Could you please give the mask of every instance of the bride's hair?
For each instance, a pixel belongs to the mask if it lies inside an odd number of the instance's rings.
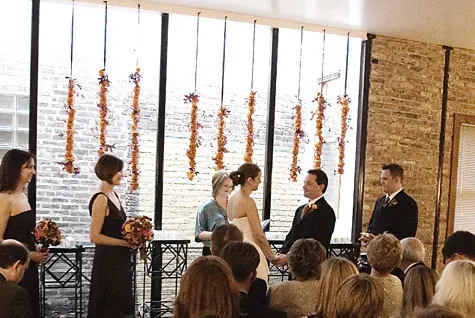
[[[256,178],[261,170],[256,164],[250,163],[244,163],[239,167],[237,171],[232,171],[229,176],[232,179],[234,186],[241,185],[241,186],[245,184],[246,180],[250,177],[253,179]]]

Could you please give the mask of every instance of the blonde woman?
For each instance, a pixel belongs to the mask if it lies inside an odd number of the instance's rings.
[[[433,299],[433,303],[445,306],[461,313],[468,318],[475,317],[475,262],[466,260],[457,260],[449,263],[445,268],[436,286],[436,292]]]
[[[406,273],[404,282],[403,295],[403,305],[401,315],[403,317],[412,317],[417,309],[422,309],[426,307],[430,304],[435,293],[435,288],[438,278],[438,274],[432,269],[425,266],[416,266]]]

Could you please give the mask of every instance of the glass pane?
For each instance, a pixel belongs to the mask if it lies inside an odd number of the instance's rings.
[[[1,161],[6,153],[11,149],[9,148],[0,148],[0,164],[1,162]]]
[[[0,146],[9,147],[13,147],[14,143],[13,136],[13,132],[11,131],[0,131]]]
[[[29,97],[27,96],[17,96],[17,110],[20,111],[29,111]]]
[[[20,131],[16,131],[15,136],[16,134],[15,146],[18,147],[23,148],[27,148],[28,146],[29,136],[28,132]]]
[[[16,116],[16,128],[24,129],[28,129],[29,127],[29,114],[25,114],[17,113]]]
[[[4,95],[0,95],[0,108],[3,109],[14,110],[14,96]]]
[[[4,112],[0,113],[0,127],[5,128],[9,128],[13,129],[13,113],[2,113]]]

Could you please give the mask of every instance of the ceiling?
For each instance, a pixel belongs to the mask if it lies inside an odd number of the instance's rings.
[[[151,2],[204,9],[230,12],[270,18],[325,26],[343,29],[396,37],[457,47],[475,49],[475,0],[145,0]]]

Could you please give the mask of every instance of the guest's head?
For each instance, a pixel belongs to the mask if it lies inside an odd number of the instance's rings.
[[[454,260],[461,259],[466,259],[470,260],[475,261],[475,236],[473,233],[466,231],[456,231],[446,239],[444,246],[442,250],[443,255],[444,259],[444,264],[448,264],[450,262]]]
[[[288,261],[289,269],[294,279],[300,281],[315,279],[320,279],[321,271],[321,264],[326,258],[326,250],[321,243],[311,238],[301,239],[294,242],[287,255]]]
[[[28,267],[29,263],[29,253],[23,244],[15,240],[11,239],[7,239],[0,243],[0,272],[4,275],[7,280],[15,283],[19,283],[22,279],[25,271]]]
[[[378,318],[383,309],[384,297],[384,293],[382,288],[376,279],[366,274],[360,274],[349,277],[342,282],[336,293],[336,301],[335,305],[337,318]]]
[[[424,266],[417,266],[412,268],[407,272],[404,281],[402,317],[412,317],[415,311],[426,307],[430,304],[435,293],[435,288],[438,278],[438,274],[431,268]]]
[[[454,310],[444,306],[433,304],[430,305],[426,307],[427,308],[417,310],[414,317],[417,318],[467,318],[457,311]]]
[[[305,197],[311,200],[313,200],[321,196],[326,192],[328,184],[328,178],[324,171],[319,169],[313,169],[307,171],[307,175],[305,178],[303,188]]]
[[[226,244],[219,255],[231,268],[234,278],[240,287],[244,287],[246,291],[250,288],[251,284],[255,279],[257,274],[257,270],[260,260],[259,254],[256,248],[252,244],[244,242],[233,242]]]
[[[220,256],[221,251],[225,245],[231,242],[243,242],[243,234],[235,225],[231,224],[224,224],[215,228],[212,233],[211,238],[211,251],[212,255]]]
[[[173,313],[175,318],[196,318],[210,316],[231,318],[236,316],[239,311],[239,297],[238,293],[231,270],[227,264],[221,258],[214,256],[202,256],[193,261],[181,279],[179,292],[174,304]]]
[[[402,249],[402,261],[400,266],[403,271],[412,264],[424,261],[425,253],[425,249],[423,243],[419,239],[412,237],[408,237],[401,240],[400,242]]]
[[[95,173],[98,178],[102,181],[104,181],[111,185],[119,185],[121,180],[123,176],[122,171],[124,165],[122,160],[112,155],[104,154],[99,159],[95,166]]]
[[[35,156],[29,152],[17,149],[10,149],[4,156],[0,165],[0,192],[12,192],[25,185],[30,182],[33,177],[36,173],[35,168]]]
[[[466,260],[457,260],[451,262],[445,267],[439,280],[436,286],[436,292],[433,298],[433,303],[445,306],[458,311],[465,315],[467,317],[475,317],[475,262]]]
[[[244,163],[239,167],[237,171],[230,172],[230,177],[234,185],[235,186],[239,185],[242,187],[247,187],[252,191],[257,190],[259,185],[261,181],[261,170],[256,164],[250,163]]]
[[[229,176],[229,173],[225,170],[218,170],[220,171],[215,172],[212,178],[212,196],[215,198],[219,197],[226,198],[227,198],[233,188],[233,182]]]
[[[348,277],[359,274],[355,265],[347,259],[340,257],[333,257],[326,260],[322,263],[322,268],[318,300],[319,300],[316,309],[317,314],[323,317],[335,317],[335,310],[336,292],[341,283]]]
[[[401,263],[402,257],[402,250],[400,242],[394,235],[388,233],[377,235],[377,236],[369,242],[367,249],[367,255],[368,261],[372,267],[372,269],[383,275],[388,274],[396,267]]]
[[[381,177],[380,181],[383,188],[384,192],[391,194],[397,191],[402,187],[402,183],[404,178],[404,171],[402,167],[398,164],[390,163],[391,164],[386,164],[382,166]]]

